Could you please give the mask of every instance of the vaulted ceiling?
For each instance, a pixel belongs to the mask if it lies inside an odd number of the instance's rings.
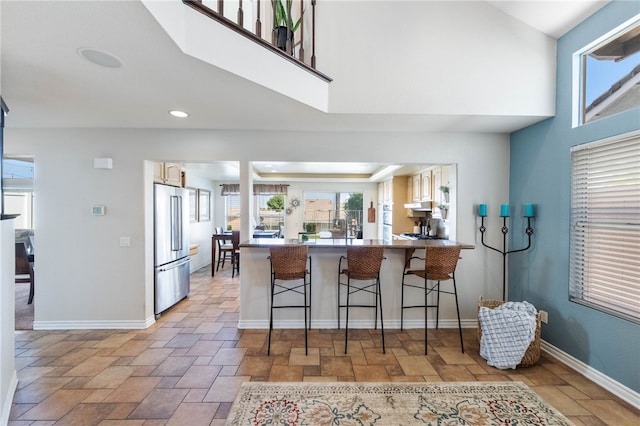
[[[153,128],[184,129],[188,128],[273,130],[346,131],[446,131],[450,130],[508,132],[524,125],[515,118],[499,117],[476,124],[470,121],[466,130],[449,118],[433,116],[390,116],[381,121],[379,115],[355,114],[327,114],[311,108],[268,89],[183,54],[170,39],[140,1],[99,0],[93,1],[42,1],[4,0],[0,3],[2,63],[0,68],[1,94],[11,110],[6,123],[6,128]],[[553,37],[558,37],[604,5],[607,1],[488,1],[491,5]],[[77,51],[84,47],[95,47],[114,54],[126,64],[121,70],[100,67],[82,58]],[[193,117],[183,120],[168,116],[167,111],[173,108],[188,108]]]

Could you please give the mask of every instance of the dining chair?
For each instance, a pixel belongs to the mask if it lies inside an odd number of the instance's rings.
[[[273,310],[287,308],[304,308],[305,354],[308,354],[308,342],[307,331],[311,326],[311,259],[308,255],[308,245],[293,244],[292,245],[274,246],[270,247],[270,257],[269,255],[271,273],[269,329],[267,354],[270,355],[271,336],[273,328]],[[294,293],[303,296],[303,302],[296,304],[288,302],[275,301],[275,297],[284,293]]]
[[[377,329],[378,317],[378,309],[380,313],[380,321],[383,353],[385,353],[384,325],[380,281],[380,272],[382,261],[384,257],[384,246],[378,245],[374,246],[348,246],[346,256],[341,256],[339,261],[338,270],[338,330],[340,326],[340,309],[344,307],[346,311],[345,326],[345,354],[347,353],[349,310],[353,308],[373,308],[375,313],[374,322],[374,328]],[[375,304],[355,304],[351,301],[353,293],[363,293],[374,294]],[[340,298],[341,288],[346,288],[346,303],[341,305]],[[347,266],[342,266],[345,259]]]
[[[222,239],[217,239],[216,242],[218,246],[218,259],[216,269],[217,272],[221,265],[224,269],[225,261],[228,260],[233,263],[233,257],[234,249],[232,244],[230,240]],[[217,235],[223,235],[222,227],[216,227],[215,229]]]
[[[425,250],[425,258],[414,256],[405,262],[402,279],[401,290],[401,330],[403,330],[404,310],[414,308],[424,308],[424,322],[425,356],[427,352],[427,312],[429,308],[436,308],[436,329],[438,328],[439,320],[440,294],[444,293],[454,295],[458,321],[461,349],[464,354],[464,348],[455,277],[455,272],[461,249],[461,245],[451,245],[449,246],[427,246]],[[408,297],[410,301],[423,299],[423,304],[417,304],[405,305],[405,288],[419,294],[419,298],[414,296]],[[441,290],[441,282],[452,280],[453,286],[452,292]],[[411,269],[411,259],[417,259],[423,261],[423,266],[417,269]],[[436,301],[429,303],[428,296],[436,292]],[[421,278],[421,280],[408,279],[411,275]],[[436,282],[430,286],[429,281]]]
[[[15,242],[15,283],[30,283],[30,291],[28,300],[28,304],[33,303],[34,293],[34,267],[32,262],[29,262],[29,257],[27,251],[25,242]]]
[[[240,272],[239,266],[240,268],[240,250],[239,246],[240,240],[240,230],[233,230],[231,235],[232,255],[232,279],[235,275],[237,271],[238,276]]]

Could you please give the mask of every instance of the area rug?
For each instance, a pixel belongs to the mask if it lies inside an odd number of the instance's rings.
[[[546,403],[522,382],[424,383],[288,383],[244,382],[227,418],[227,425],[311,425],[315,426],[374,425],[436,425],[443,426],[466,425],[474,426],[497,425],[572,425],[563,415]]]

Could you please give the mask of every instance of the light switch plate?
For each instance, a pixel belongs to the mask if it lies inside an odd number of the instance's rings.
[[[131,243],[130,237],[126,236],[121,236],[120,239],[120,247],[130,247]]]
[[[103,205],[93,205],[91,209],[92,213],[92,215],[97,216],[104,216],[106,213],[106,207]]]

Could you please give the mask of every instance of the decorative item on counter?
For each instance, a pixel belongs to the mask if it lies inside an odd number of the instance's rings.
[[[368,209],[368,222],[370,223],[374,223],[375,221],[376,211],[374,206],[373,205],[373,201],[371,201],[370,206]]]
[[[481,219],[481,225],[479,229],[481,233],[481,241],[483,246],[502,254],[503,260],[503,300],[506,300],[506,258],[508,254],[518,252],[525,251],[529,249],[531,245],[531,237],[534,232],[533,228],[531,226],[531,218],[534,217],[534,209],[533,204],[529,203],[524,205],[524,216],[527,220],[527,227],[524,231],[528,237],[528,243],[525,248],[514,250],[507,250],[507,235],[509,231],[507,224],[507,220],[509,217],[509,204],[501,204],[500,216],[503,220],[503,224],[501,231],[503,234],[503,244],[502,249],[495,248],[485,243],[484,236],[486,229],[484,225],[484,219],[487,215],[487,204],[478,204],[478,215]]]
[[[448,205],[444,204],[440,204],[438,207],[440,210],[441,217],[446,220],[447,219],[448,209]]]

